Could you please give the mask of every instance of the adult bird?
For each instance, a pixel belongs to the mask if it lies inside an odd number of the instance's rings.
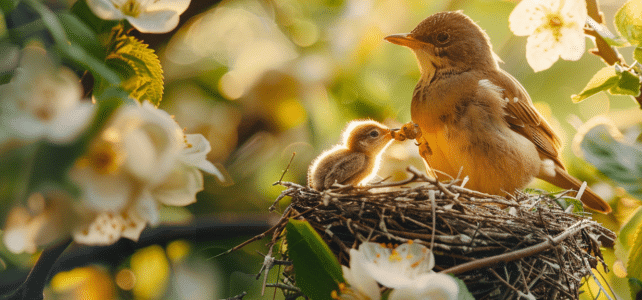
[[[418,124],[422,134],[420,141],[420,153],[429,166],[454,177],[458,175],[461,168],[464,175],[469,177],[468,188],[499,195],[512,192],[527,185],[535,176],[563,188],[578,190],[582,183],[567,172],[560,159],[560,140],[533,105],[529,95],[517,80],[499,67],[487,34],[473,21],[460,11],[436,13],[425,19],[411,33],[386,36],[387,41],[410,48],[416,56],[421,72],[421,77],[414,91],[411,106],[412,121]],[[586,207],[605,213],[611,212],[611,207],[588,187],[580,198]]]

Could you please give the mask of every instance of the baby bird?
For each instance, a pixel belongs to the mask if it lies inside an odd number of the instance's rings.
[[[341,184],[350,184],[354,185],[367,182],[372,179],[376,175],[379,165],[381,155],[392,140],[391,130],[378,122],[371,120],[357,120],[349,123],[343,133],[343,143],[335,146],[319,155],[313,162],[309,168],[308,173],[308,186],[316,190],[321,191],[330,188],[335,182]]]

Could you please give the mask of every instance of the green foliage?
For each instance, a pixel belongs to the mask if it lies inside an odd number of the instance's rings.
[[[581,143],[581,147],[584,153],[585,159],[596,167],[600,171],[610,178],[623,188],[633,196],[642,199],[642,145],[638,144],[631,145],[617,141],[609,132],[607,125],[601,124],[589,130],[584,137]]]
[[[94,15],[90,8],[87,5],[85,0],[79,0],[74,3],[70,10],[72,14],[73,14],[82,21],[97,34],[108,33],[112,28],[118,24],[118,21],[103,20]]]
[[[0,1],[0,10],[5,13],[8,13],[12,11],[20,2],[20,0],[4,0]]]
[[[636,46],[642,42],[642,0],[629,0],[617,11],[615,18],[615,24],[617,29],[631,44]]]
[[[570,96],[572,97],[573,102],[578,103],[591,96],[603,91],[607,91],[614,95],[625,95],[636,96],[640,94],[640,84],[639,77],[627,70],[623,70],[620,66],[616,65],[614,66],[608,66],[603,68],[594,75],[580,94]]]
[[[638,295],[642,294],[642,282],[640,279],[634,278],[629,278],[629,286],[631,293],[631,299],[640,299]]]
[[[57,15],[50,10],[43,4],[36,0],[24,0],[30,6],[40,15],[45,26],[52,36],[55,42],[55,48],[65,57],[69,59],[77,65],[91,72],[97,82],[102,82],[103,89],[94,89],[94,95],[98,95],[109,86],[114,86],[119,84],[120,80],[117,74],[106,66],[103,60],[92,55],[84,48],[80,45],[70,42],[64,27]],[[85,46],[93,44],[91,41]],[[77,36],[82,38],[82,35]]]
[[[642,63],[642,48],[638,47],[636,47],[634,51],[634,59],[638,62]]]
[[[75,44],[81,47],[90,55],[98,59],[104,59],[105,55],[103,48],[96,36],[96,33],[75,15],[68,13],[58,13],[57,16],[63,28],[70,43]]]
[[[630,251],[626,265],[627,272],[629,277],[638,279],[642,279],[642,251],[639,250],[642,249],[642,226],[638,226],[633,236],[633,242],[630,249],[635,249],[632,251]]]
[[[452,275],[449,275],[454,279],[458,286],[458,295],[457,299],[460,300],[475,300],[474,296],[470,293],[467,287],[464,282],[460,279]]]
[[[117,28],[112,33],[112,37],[108,45],[108,53],[106,59],[106,63],[112,70],[116,70],[121,76],[123,89],[129,92],[129,96],[141,102],[147,100],[156,105],[160,103],[163,93],[163,77],[161,65],[157,55],[147,45],[133,37],[125,34],[122,28]]]
[[[293,263],[295,269],[297,286],[300,287],[304,294],[314,300],[323,299],[331,299],[331,292],[338,289],[338,282],[344,282],[340,265],[333,253],[307,221],[300,221],[291,219],[286,226],[287,233],[286,237],[288,245],[288,254]]]

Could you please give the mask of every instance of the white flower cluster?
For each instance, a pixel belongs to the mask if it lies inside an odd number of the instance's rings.
[[[13,252],[34,252],[43,239],[51,240],[51,236],[45,237],[42,233],[52,229],[46,227],[58,223],[52,218],[65,218],[65,230],[62,234],[71,234],[76,242],[95,245],[105,245],[113,243],[123,236],[136,241],[146,224],[157,225],[159,221],[159,205],[183,206],[196,202],[196,193],[203,189],[203,177],[201,170],[216,176],[224,182],[224,175],[205,157],[211,149],[209,142],[200,134],[185,134],[169,114],[147,102],[140,104],[123,104],[112,114],[99,134],[89,141],[87,150],[75,161],[68,175],[80,190],[79,201],[49,201],[47,194],[32,199],[44,199],[40,201],[30,201],[29,207],[44,207],[31,216],[23,209],[12,210],[8,217],[4,235],[4,244]],[[3,90],[7,92],[4,96],[0,126],[9,129],[14,140],[28,143],[41,138],[60,144],[72,142],[94,119],[97,107],[88,100],[82,100],[79,80],[71,70],[57,67],[42,48],[31,46],[24,49],[20,65],[14,78]],[[66,207],[63,211],[49,206]],[[65,199],[58,195],[55,199]]]
[[[332,295],[334,299],[361,299],[380,300],[381,295],[378,283],[393,290],[388,297],[389,300],[437,299],[452,300],[457,299],[458,287],[454,279],[448,275],[435,273],[431,270],[434,266],[434,257],[431,251],[423,245],[411,241],[394,248],[382,244],[367,242],[361,244],[358,250],[350,249],[350,268],[343,266],[343,276],[350,287],[340,284],[340,292]]]

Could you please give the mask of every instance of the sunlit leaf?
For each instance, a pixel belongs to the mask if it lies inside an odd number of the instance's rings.
[[[112,38],[109,44],[108,54],[106,60],[107,65],[120,74],[123,81],[122,86],[129,94],[133,98],[141,102],[147,100],[156,105],[160,103],[163,93],[163,77],[161,65],[157,55],[147,45],[133,37],[125,34],[121,28],[114,31]]]
[[[304,294],[314,300],[323,299],[331,299],[331,292],[338,289],[338,283],[344,281],[340,265],[336,258],[329,248],[307,221],[290,220],[286,226],[287,234],[286,236],[289,250],[288,254],[293,263],[295,270],[297,286],[302,290]]]
[[[629,0],[617,11],[615,18],[615,24],[617,29],[620,33],[623,36],[633,45],[638,45],[642,40],[642,0]]]
[[[601,69],[594,75],[580,94],[570,96],[575,103],[580,102],[589,97],[595,94],[609,89],[617,85],[619,78],[618,74],[616,74],[615,70],[612,66],[608,66]]]
[[[578,94],[570,96],[575,104],[602,91],[607,91],[612,94],[617,95],[623,95],[638,96],[640,93],[640,81],[638,76],[627,70],[622,70],[621,66],[615,65],[617,66],[608,66],[603,68],[596,73],[587,84],[585,88]]]
[[[626,265],[627,272],[629,277],[641,279],[642,277],[642,251],[639,250],[642,249],[642,226],[638,226],[635,231],[633,241],[631,245],[631,250]]]
[[[629,144],[617,141],[609,132],[607,125],[603,124],[599,124],[588,131],[584,137],[580,145],[584,154],[585,159],[589,162],[633,196],[642,200],[642,144]]]
[[[20,2],[20,0],[4,0],[0,1],[0,10],[6,14],[7,13],[11,12]]]
[[[610,88],[609,91],[611,94],[618,95],[623,95],[638,96],[640,93],[640,80],[638,76],[633,74],[629,71],[624,71],[619,74],[619,78],[616,85]]]
[[[637,62],[642,63],[642,48],[640,47],[636,47],[634,51],[634,58]]]
[[[638,227],[642,226],[642,207],[638,207],[633,215],[627,222],[624,226],[623,225],[618,233],[618,239],[624,250],[628,252],[631,247],[633,243],[634,234],[635,234]]]

